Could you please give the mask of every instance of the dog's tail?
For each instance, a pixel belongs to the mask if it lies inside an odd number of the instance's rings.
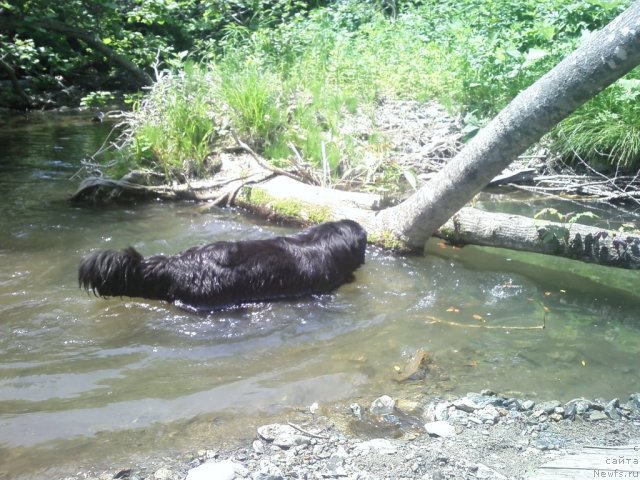
[[[121,251],[97,251],[83,258],[79,268],[78,278],[80,287],[92,292],[98,296],[127,296],[134,297],[140,295],[142,272],[141,264],[144,257],[131,246]]]

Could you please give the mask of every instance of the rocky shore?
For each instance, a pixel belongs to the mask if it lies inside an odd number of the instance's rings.
[[[83,473],[63,480],[89,479],[94,480],[128,479],[133,480],[225,480],[241,479],[264,480],[299,479],[416,479],[433,480],[456,479],[536,479],[535,469],[553,459],[578,451],[585,446],[640,445],[640,393],[632,394],[627,401],[575,399],[563,404],[558,401],[537,402],[508,397],[487,390],[449,399],[434,398],[421,405],[417,402],[395,401],[387,396],[378,397],[369,405],[353,404],[345,408],[344,422],[323,415],[315,404],[300,418],[304,421],[265,425],[258,428],[254,442],[221,451],[214,447],[176,458],[150,459],[131,468],[121,468],[99,474]],[[631,462],[640,463],[640,452]]]

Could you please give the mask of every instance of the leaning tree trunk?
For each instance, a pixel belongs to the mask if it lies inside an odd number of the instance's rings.
[[[452,160],[429,182],[400,205],[383,210],[378,214],[375,229],[380,236],[393,237],[408,248],[420,249],[436,231],[518,156],[559,122],[596,94],[640,63],[640,2],[636,2],[599,32],[593,34],[574,52],[530,87],[521,93],[502,111]]]

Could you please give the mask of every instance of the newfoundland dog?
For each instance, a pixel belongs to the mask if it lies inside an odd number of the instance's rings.
[[[353,272],[364,263],[367,235],[362,226],[350,219],[320,224],[292,235],[259,240],[221,241],[191,248],[172,256],[156,255],[145,258],[132,247],[119,251],[96,251],[82,259],[79,270],[79,285],[97,296],[125,296],[164,300],[200,309],[218,308],[246,303],[298,297],[329,292],[353,279]]]

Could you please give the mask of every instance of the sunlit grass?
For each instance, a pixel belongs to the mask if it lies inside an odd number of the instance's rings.
[[[557,151],[564,157],[578,163],[582,160],[592,166],[603,170],[635,173],[640,167],[640,81],[632,77],[640,76],[640,72],[637,68],[629,77],[610,87],[561,123],[552,134],[552,148]]]
[[[207,160],[216,137],[215,106],[217,102],[219,80],[215,72],[203,69],[188,63],[183,70],[176,74],[166,73],[154,84],[153,88],[129,117],[129,135],[125,149],[128,169],[135,168],[154,167],[164,173],[167,179],[204,176],[208,170]],[[123,167],[117,164],[116,170]]]

